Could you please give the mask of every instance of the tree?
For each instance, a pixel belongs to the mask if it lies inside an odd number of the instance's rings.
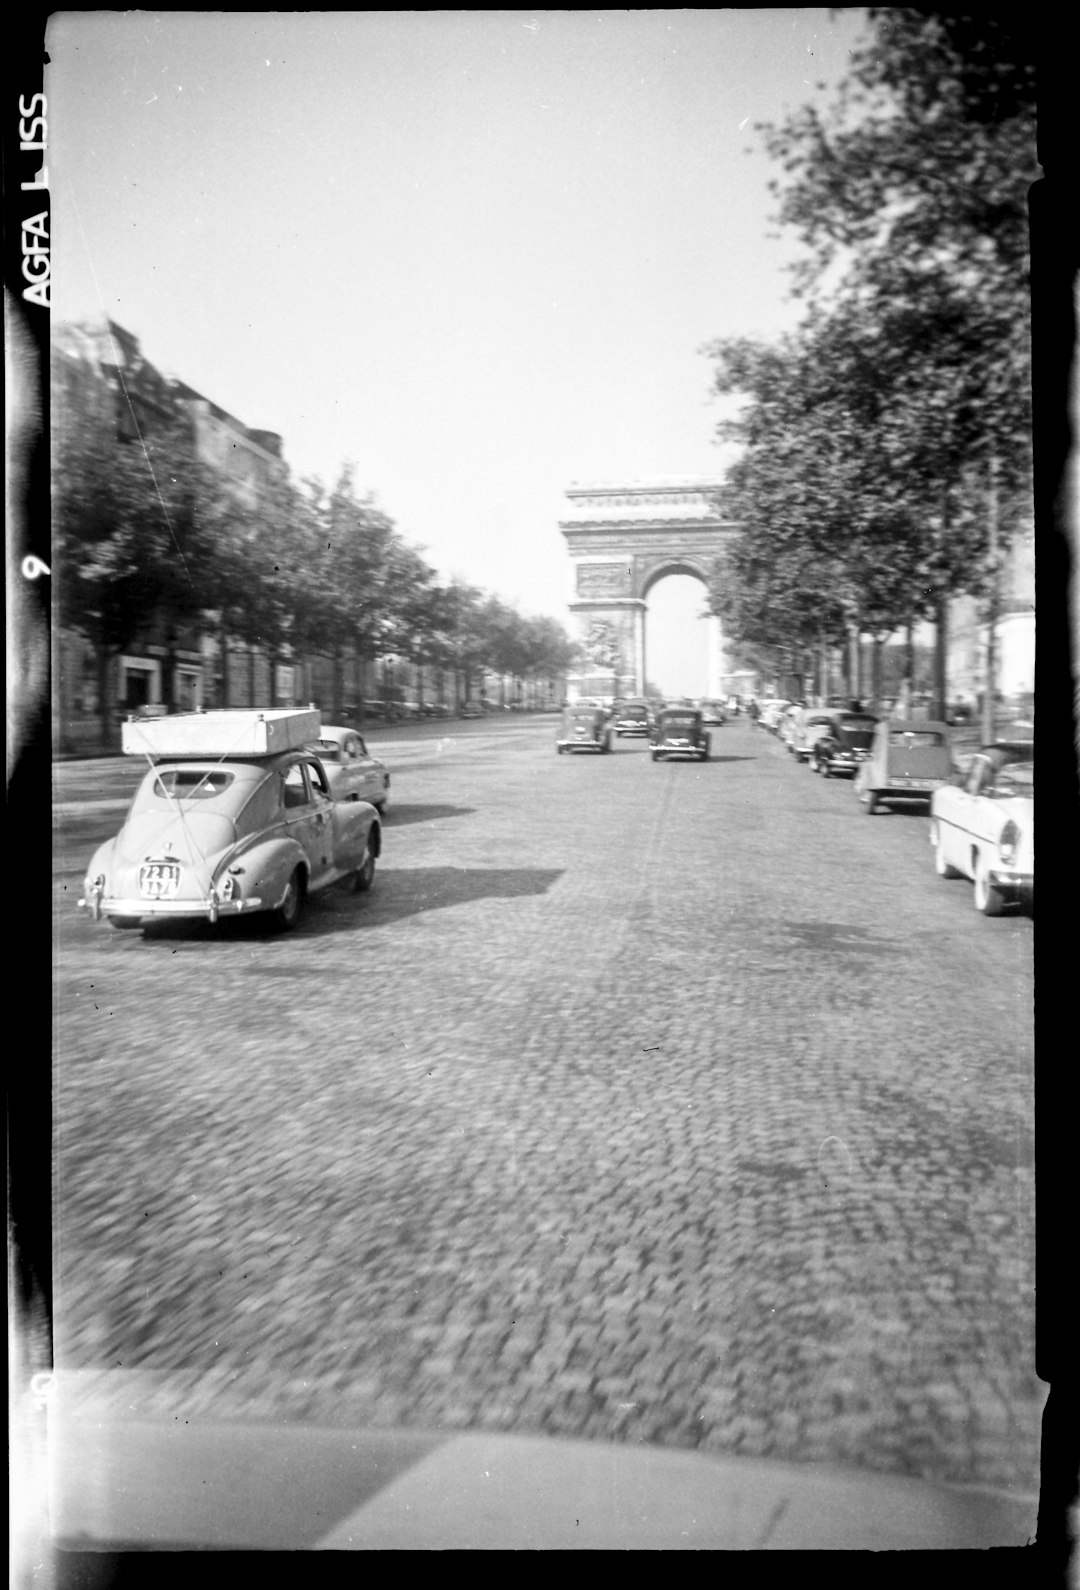
[[[797,561],[817,549],[836,575],[836,591],[880,637],[889,627],[930,613],[941,619],[951,594],[991,590],[1007,527],[1025,513],[1029,480],[1026,240],[1026,190],[1034,171],[1034,52],[1018,11],[954,16],[916,9],[870,10],[871,37],[859,50],[828,114],[808,105],[783,123],[759,129],[785,176],[774,183],[781,223],[794,228],[807,248],[795,271],[795,293],[808,304],[800,335],[775,351],[770,371],[763,350],[717,344],[718,391],[749,390],[753,412],[735,424],[751,455],[739,482],[745,496],[771,488],[757,514],[785,527],[775,544],[784,568],[770,571],[770,597],[783,576],[798,609]],[[748,620],[763,591],[748,556],[735,571],[735,607]],[[784,400],[783,380],[792,380],[798,404]]]
[[[52,492],[54,559],[57,566],[57,614],[59,623],[85,636],[95,648],[98,668],[98,697],[103,736],[109,735],[111,660],[130,647],[136,637],[155,629],[167,648],[166,702],[173,700],[174,655],[180,631],[217,605],[227,574],[222,551],[233,529],[234,509],[221,495],[212,474],[197,460],[190,428],[182,418],[160,432],[121,442],[105,418],[91,410],[73,409],[57,414],[54,427]]]

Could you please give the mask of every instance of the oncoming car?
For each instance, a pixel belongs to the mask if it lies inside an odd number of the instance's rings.
[[[379,814],[367,801],[334,800],[323,764],[302,746],[318,729],[318,713],[220,713],[181,715],[151,725],[124,724],[123,748],[127,754],[145,754],[150,763],[118,834],[97,849],[87,869],[81,908],[119,928],[139,928],[154,920],[183,918],[216,923],[221,917],[268,913],[281,930],[295,928],[306,897],[339,882],[358,893],[370,890],[381,845]]]
[[[946,878],[966,877],[974,881],[974,905],[985,916],[1000,916],[1007,904],[1018,903],[1034,908],[1034,758],[1021,757],[1013,747],[996,745],[983,748],[954,783],[937,789],[932,797],[930,839],[939,876]]]
[[[630,736],[647,737],[651,718],[649,707],[645,702],[628,701],[615,704],[613,716],[613,729],[616,737]]]
[[[675,757],[688,757],[703,761],[708,760],[711,748],[711,739],[706,731],[701,710],[682,706],[672,706],[657,713],[650,735],[651,756],[653,761]]]
[[[355,730],[345,727],[322,725],[318,739],[307,747],[318,756],[326,771],[331,793],[335,800],[362,800],[370,802],[381,813],[385,813],[389,797],[390,775],[384,763],[369,752],[362,736]]]

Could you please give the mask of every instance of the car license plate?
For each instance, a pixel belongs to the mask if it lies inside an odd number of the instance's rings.
[[[160,861],[145,863],[139,870],[139,889],[142,897],[153,900],[169,899],[175,897],[179,888],[181,869],[178,863]]]

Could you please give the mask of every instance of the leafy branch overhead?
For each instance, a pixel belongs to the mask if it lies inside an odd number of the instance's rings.
[[[780,223],[796,233],[804,249],[793,270],[793,296],[804,305],[799,329],[772,344],[725,337],[704,350],[714,363],[713,391],[739,405],[717,428],[720,440],[741,444],[726,494],[729,508],[744,527],[714,584],[714,603],[737,643],[806,644],[816,638],[841,639],[848,623],[880,635],[938,612],[945,597],[984,591],[1009,536],[1028,521],[1030,495],[1027,196],[1036,166],[1033,46],[1017,12],[956,16],[899,7],[868,11],[869,32],[828,110],[806,105],[780,124],[757,129],[781,173],[772,184]]]

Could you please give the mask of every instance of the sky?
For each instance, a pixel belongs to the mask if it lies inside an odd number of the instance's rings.
[[[768,181],[777,175],[753,126],[829,96],[864,25],[861,10],[780,9],[715,11],[470,11],[327,13],[59,12],[47,31],[49,164],[54,236],[53,320],[111,317],[139,337],[145,357],[254,427],[280,432],[290,468],[332,483],[344,463],[442,577],[459,576],[521,608],[569,622],[571,567],[558,527],[570,483],[723,476],[706,343],[732,334],[772,338],[798,320],[784,267],[799,251],[794,237],[776,237]]]

